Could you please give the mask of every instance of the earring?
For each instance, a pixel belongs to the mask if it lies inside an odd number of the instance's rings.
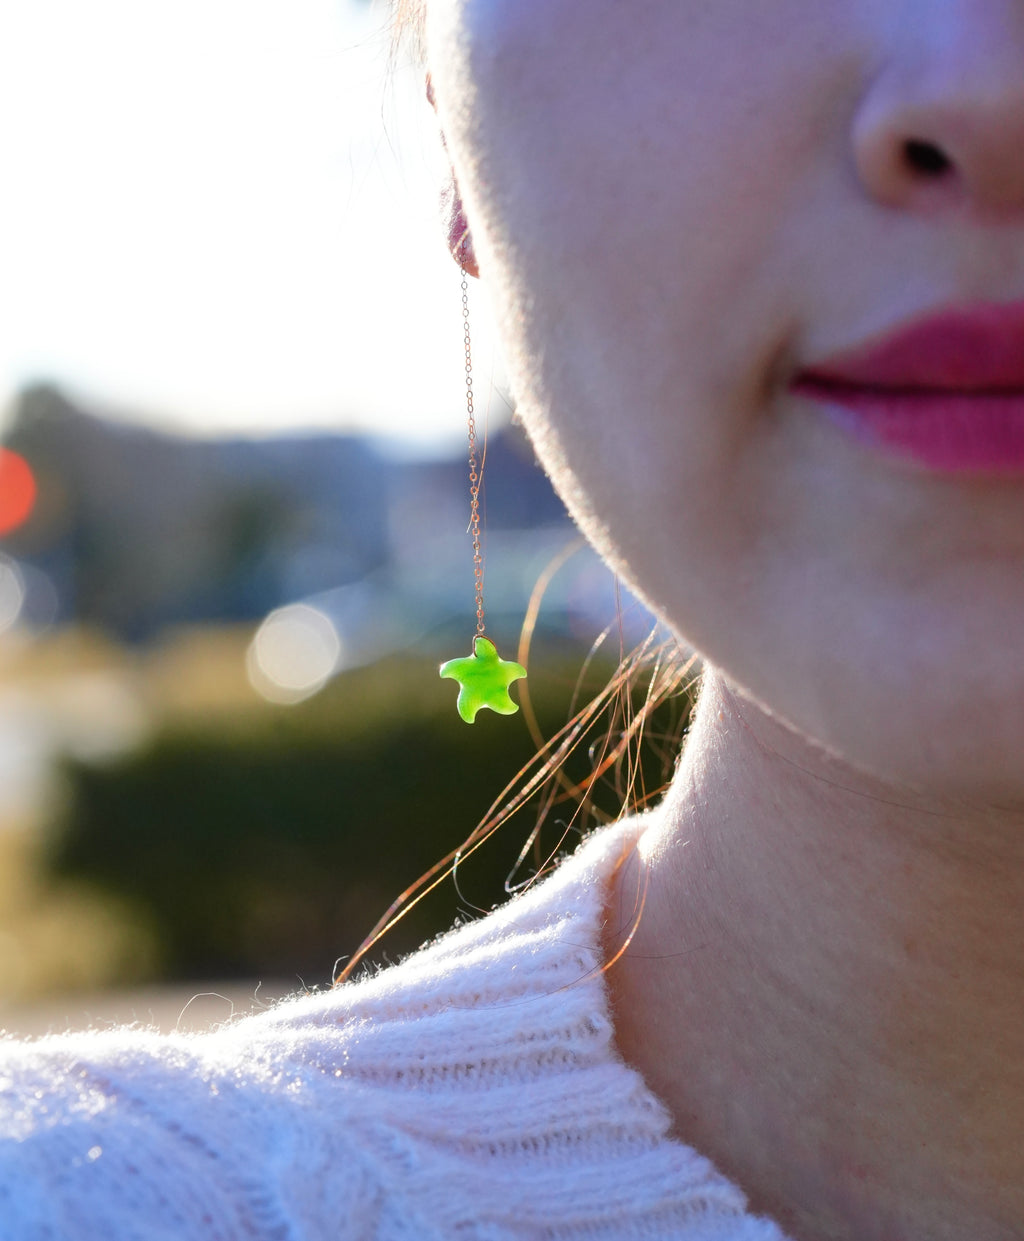
[[[486,707],[500,714],[513,714],[519,709],[507,691],[514,681],[527,677],[526,669],[518,663],[500,659],[496,647],[485,635],[483,592],[484,569],[480,530],[479,495],[486,449],[478,465],[473,383],[473,371],[469,307],[467,259],[470,237],[460,210],[458,216],[462,229],[453,247],[460,260],[465,359],[470,511],[469,532],[472,538],[475,587],[476,627],[471,656],[446,661],[440,668],[440,677],[455,680],[460,686],[456,708],[464,722],[473,723],[479,710]]]

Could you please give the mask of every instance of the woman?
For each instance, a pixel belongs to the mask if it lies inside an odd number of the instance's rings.
[[[13,1081],[0,1205],[6,1237],[610,1238],[997,1241],[1024,1236],[1024,518],[1024,6],[1011,0],[634,0],[426,0],[421,45],[471,241],[459,256],[482,272],[497,306],[520,410],[545,464],[582,527],[614,566],[707,661],[697,718],[668,795],[651,816],[601,832],[532,893],[378,977],[191,1041],[124,1033],[10,1049],[4,1067]]]

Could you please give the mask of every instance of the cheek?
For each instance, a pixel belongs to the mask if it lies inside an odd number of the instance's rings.
[[[849,306],[874,308],[903,295],[885,273],[931,270],[905,251],[907,236],[863,199],[853,166],[849,129],[891,22],[905,20],[905,7],[883,0],[429,0],[427,42],[442,122],[486,279],[499,314],[521,411],[556,482],[593,541],[661,614],[732,678],[791,724],[879,775],[934,782],[937,769],[952,789],[1018,778],[1024,724],[1024,546],[1007,542],[1006,529],[1024,529],[1024,503],[1015,495],[981,511],[992,521],[989,553],[974,500],[875,466],[785,398],[780,377],[803,336],[849,330]]]
[[[713,5],[676,0],[589,0],[585,14],[571,0],[488,0],[459,4],[439,0],[433,38],[449,48],[450,98],[472,105],[443,116],[486,275],[498,309],[518,397],[544,457],[577,513],[603,504],[607,489],[632,480],[637,509],[647,509],[655,470],[666,464],[721,492],[763,399],[766,373],[788,330],[793,253],[781,244],[811,176],[821,176],[822,124],[842,128],[849,99],[836,89],[838,51],[852,40],[848,2],[719,0]]]

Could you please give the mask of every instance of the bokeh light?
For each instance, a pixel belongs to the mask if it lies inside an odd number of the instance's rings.
[[[0,633],[6,632],[19,620],[25,601],[25,583],[19,566],[10,558],[0,554]]]
[[[0,449],[0,536],[11,532],[23,524],[32,512],[37,494],[37,486],[34,474],[28,462],[20,454],[8,449]]]
[[[325,685],[341,662],[342,642],[334,624],[324,612],[306,604],[292,604],[272,612],[261,624],[247,651],[247,670],[251,685],[268,701],[283,704],[293,704],[312,696]]]

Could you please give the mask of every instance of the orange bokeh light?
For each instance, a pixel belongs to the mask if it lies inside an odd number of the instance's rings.
[[[37,494],[37,483],[29,463],[19,454],[11,450],[0,448],[0,536],[8,534],[23,524],[33,510]]]

